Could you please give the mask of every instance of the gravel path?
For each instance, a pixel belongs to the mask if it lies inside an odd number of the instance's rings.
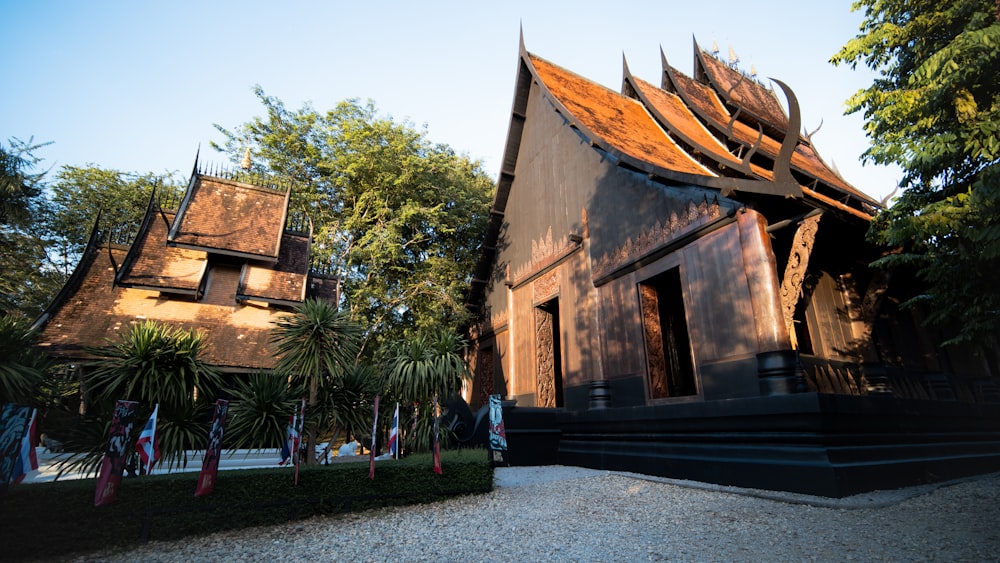
[[[454,499],[430,505],[391,508],[355,515],[316,518],[277,526],[217,534],[175,542],[153,542],[128,552],[92,557],[80,561],[434,561],[988,561],[1000,561],[1000,473],[948,485],[871,494],[839,500],[705,486],[686,486],[678,482],[627,474],[562,467],[497,469],[497,489],[490,494]]]

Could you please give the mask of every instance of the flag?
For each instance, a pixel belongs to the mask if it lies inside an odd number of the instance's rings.
[[[437,394],[435,395],[433,405],[433,414],[434,418],[433,425],[433,469],[435,473],[439,475],[442,474],[440,451],[439,428],[439,407]]]
[[[213,491],[218,472],[218,465],[221,452],[224,429],[228,414],[228,400],[218,399],[216,403],[212,423],[209,434],[209,441],[203,459],[203,463],[195,493],[196,497],[207,495]]]
[[[398,439],[399,427],[398,423],[399,415],[399,406],[398,402],[396,404],[390,432],[388,445],[390,454],[394,459],[398,459]]]
[[[31,409],[30,420],[27,425],[23,437],[20,441],[18,452],[10,479],[10,484],[16,484],[21,482],[30,472],[37,471],[38,465],[34,443],[34,437],[36,433],[36,419],[37,409]]]
[[[376,446],[377,425],[379,402],[379,397],[377,394],[374,399],[374,413],[371,437],[370,460],[370,465],[369,478],[374,479],[375,468]]]
[[[129,439],[135,419],[137,402],[131,401],[119,400],[116,404],[110,430],[109,444],[101,464],[95,496],[95,506],[102,506],[113,503],[116,499],[126,460],[126,453],[129,449]]]
[[[160,454],[158,442],[156,438],[156,428],[158,408],[157,404],[139,437],[136,444],[136,449],[138,452],[147,475],[151,472],[151,468],[154,462],[160,460]]]
[[[278,465],[283,465],[291,461],[293,454],[297,451],[298,447],[299,438],[297,430],[298,425],[297,420],[297,413],[290,416],[288,425],[286,431],[286,439],[282,444],[281,454],[282,458]]]

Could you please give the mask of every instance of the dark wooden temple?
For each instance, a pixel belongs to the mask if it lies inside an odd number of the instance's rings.
[[[91,357],[85,348],[104,346],[132,323],[146,319],[202,332],[207,338],[207,361],[227,373],[240,374],[273,367],[275,362],[268,335],[275,317],[312,296],[337,301],[338,279],[310,267],[311,230],[308,220],[288,217],[290,188],[271,186],[243,172],[200,171],[197,159],[187,189],[179,201],[168,202],[153,193],[141,224],[136,229],[96,224],[80,262],[61,292],[34,325],[40,330],[39,347],[55,358],[78,363]]]
[[[868,264],[888,250],[866,243],[865,232],[880,203],[856,189],[825,164],[801,126],[797,102],[790,88],[777,81],[788,110],[774,91],[695,45],[694,73],[688,77],[665,60],[656,85],[631,75],[626,63],[620,92],[610,90],[526,51],[522,43],[509,132],[488,234],[470,294],[470,305],[480,316],[472,331],[473,403],[499,393],[508,400],[505,416],[513,464],[555,463],[624,470],[726,484],[839,496],[1000,468],[1000,419],[997,350],[938,346],[947,335],[923,326],[920,310],[901,310],[898,305],[918,289],[911,273],[874,271]]]

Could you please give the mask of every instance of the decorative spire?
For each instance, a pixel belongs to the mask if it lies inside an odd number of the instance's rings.
[[[712,47],[712,55],[717,58],[719,57],[720,50],[717,41],[713,40]]]
[[[246,148],[240,165],[243,170],[249,171],[251,167],[251,150],[248,144]]]
[[[731,45],[729,48],[729,58],[728,62],[730,66],[735,68],[739,61],[739,59],[735,52],[733,47]]]

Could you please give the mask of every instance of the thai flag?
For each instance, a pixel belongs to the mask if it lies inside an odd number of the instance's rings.
[[[151,473],[151,468],[154,462],[160,460],[160,454],[158,442],[156,438],[156,427],[158,408],[157,404],[139,437],[136,444],[136,449],[144,466],[147,474]]]
[[[11,475],[10,483],[15,484],[20,483],[30,472],[38,470],[38,465],[34,443],[34,438],[36,431],[36,419],[37,409],[32,409],[31,416],[19,448],[19,453],[16,459]]]
[[[398,430],[399,404],[396,403],[388,444],[390,453],[394,459],[398,459]]]
[[[287,429],[287,434],[286,439],[282,444],[281,454],[282,458],[278,465],[283,465],[289,462],[292,458],[293,453],[298,449],[298,443],[299,439],[297,427],[297,415],[293,415],[289,417],[289,423]]]

